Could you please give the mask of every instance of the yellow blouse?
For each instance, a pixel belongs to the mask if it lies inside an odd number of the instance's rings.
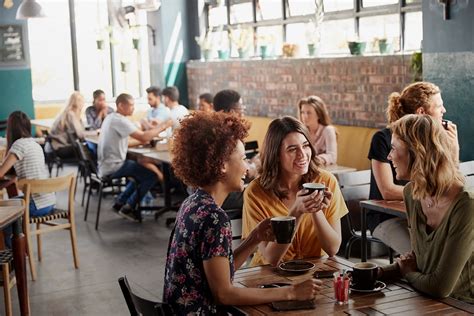
[[[242,238],[246,238],[255,227],[264,219],[279,216],[287,216],[289,211],[280,199],[277,198],[273,192],[265,190],[260,184],[258,178],[251,182],[245,191],[244,198],[242,228]],[[317,257],[326,255],[318,238],[318,233],[310,214],[304,214],[293,239],[292,243],[287,252],[283,257],[283,261],[306,258]],[[324,170],[320,170],[320,174],[312,182],[319,183],[325,182],[326,186],[333,194],[329,207],[323,211],[329,222],[333,222],[347,214],[348,210],[336,179],[330,172]],[[251,262],[251,266],[267,264],[261,253],[258,250]]]

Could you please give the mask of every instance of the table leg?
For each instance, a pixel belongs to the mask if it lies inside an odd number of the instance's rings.
[[[22,316],[29,315],[29,301],[27,285],[26,268],[25,256],[26,250],[26,240],[24,235],[22,231],[22,223],[20,217],[13,225],[13,234],[14,234],[12,242],[13,249],[14,265],[17,284],[17,288],[20,306],[20,311]]]
[[[361,210],[361,261],[366,263],[367,259],[367,224],[366,222],[367,218],[366,213],[366,209],[362,207]]]

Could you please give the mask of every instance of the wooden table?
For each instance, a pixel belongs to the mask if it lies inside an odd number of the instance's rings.
[[[274,312],[269,304],[253,306],[234,307],[248,315],[372,315],[400,314],[401,315],[419,315],[428,313],[466,315],[474,312],[474,306],[451,298],[438,300],[427,297],[416,291],[406,283],[400,282],[392,284],[387,284],[387,288],[378,293],[350,293],[348,305],[336,305],[334,298],[332,279],[323,279],[323,290],[316,296],[316,308],[312,310],[281,312]],[[257,287],[261,285],[276,282],[296,283],[309,279],[315,270],[350,269],[353,264],[347,260],[337,257],[332,258],[310,259],[317,266],[314,270],[303,275],[297,275],[283,274],[271,266],[263,266],[238,270],[234,277],[234,285],[241,287]]]
[[[0,231],[13,224],[13,238],[12,243],[13,249],[14,267],[17,284],[17,290],[19,299],[21,315],[29,315],[29,302],[27,285],[26,268],[25,258],[26,250],[26,241],[22,229],[22,220],[24,212],[24,207],[21,200],[9,200],[5,201],[0,201]],[[6,188],[10,197],[18,195],[16,187],[16,179],[12,177],[5,180],[0,180],[0,190]]]
[[[375,211],[386,214],[403,218],[406,218],[406,209],[405,205],[403,201],[376,200],[367,200],[360,202],[361,212],[361,258],[362,262],[367,261],[367,213],[368,210]]]
[[[337,165],[329,165],[327,166],[322,166],[321,168],[330,172],[335,175],[337,175],[343,173],[347,173],[356,171],[358,169],[354,168],[345,166]]]

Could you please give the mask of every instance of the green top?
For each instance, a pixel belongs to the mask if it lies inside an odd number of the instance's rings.
[[[416,256],[417,265],[419,272],[408,273],[405,277],[412,286],[420,291],[436,297],[443,297],[450,296],[474,304],[474,190],[464,188],[452,203],[437,229],[427,232],[427,220],[422,210],[420,201],[412,199],[412,186],[410,182],[404,189],[404,199],[407,210],[408,223],[412,248]]]

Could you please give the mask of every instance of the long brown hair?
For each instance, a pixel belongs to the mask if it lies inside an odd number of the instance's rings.
[[[425,111],[429,110],[431,103],[431,97],[436,94],[440,93],[439,87],[432,83],[428,82],[416,82],[405,87],[401,93],[395,92],[391,93],[388,99],[388,106],[386,112],[387,118],[389,123],[393,123],[405,115],[410,114],[415,114],[418,108],[422,107]]]
[[[13,143],[17,140],[21,138],[26,138],[31,137],[31,125],[29,117],[25,113],[21,111],[13,111],[9,116],[7,122],[7,128],[6,132],[7,140],[7,148],[10,149]]]
[[[282,142],[288,134],[296,132],[302,134],[308,142],[311,149],[311,157],[308,172],[302,176],[301,183],[312,182],[319,173],[318,168],[320,164],[317,159],[316,151],[311,143],[308,130],[301,122],[294,118],[289,116],[273,120],[270,125],[266,134],[260,155],[261,160],[260,175],[259,182],[264,189],[272,191],[278,198],[286,198],[288,193],[280,188],[279,182],[282,170],[280,162],[280,155]]]
[[[439,121],[428,115],[416,115],[413,114],[405,116],[390,126],[392,133],[408,146],[409,158],[408,168],[410,172],[413,185],[413,197],[418,200],[427,197],[434,196],[436,201],[456,182],[464,183],[464,176],[459,172],[457,155],[454,150],[446,132]]]
[[[319,124],[326,126],[331,125],[331,120],[328,113],[327,107],[323,100],[319,97],[315,95],[300,99],[298,103],[299,115],[300,121],[301,119],[301,110],[303,105],[310,105],[315,111],[317,115]]]

